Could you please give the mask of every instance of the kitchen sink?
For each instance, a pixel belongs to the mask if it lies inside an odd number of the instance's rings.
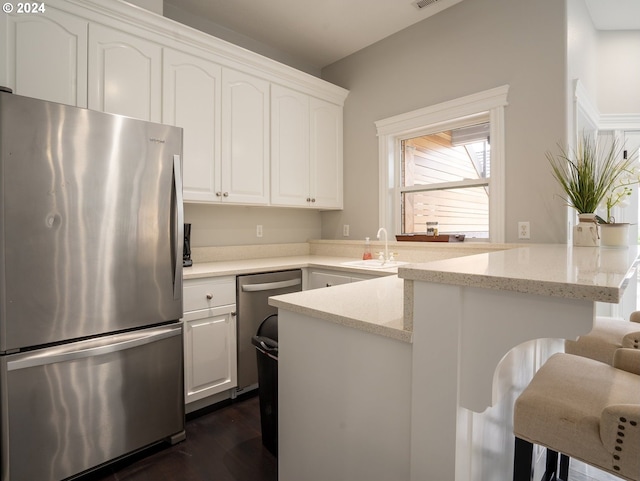
[[[364,268],[371,269],[385,269],[396,268],[403,265],[409,264],[408,262],[398,261],[393,260],[384,262],[377,259],[371,259],[369,260],[358,260],[354,261],[342,262],[341,265],[352,267]]]

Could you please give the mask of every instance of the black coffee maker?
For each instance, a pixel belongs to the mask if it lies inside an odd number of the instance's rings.
[[[190,244],[191,230],[191,223],[184,223],[184,234],[183,257],[183,267],[187,267],[192,266],[193,263],[191,259],[191,248]]]

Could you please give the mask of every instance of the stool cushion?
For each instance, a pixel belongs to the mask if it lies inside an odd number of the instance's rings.
[[[640,474],[640,376],[613,367],[587,358],[561,353],[553,356],[540,368],[529,385],[517,399],[514,411],[514,434],[520,438],[565,454],[629,480],[638,481]]]
[[[638,348],[640,337],[640,325],[636,322],[627,321],[623,319],[599,317],[595,320],[593,329],[587,334],[579,337],[576,341],[569,340],[565,341],[565,353],[588,357],[609,364],[613,364],[613,357],[616,349],[623,347],[628,348]]]

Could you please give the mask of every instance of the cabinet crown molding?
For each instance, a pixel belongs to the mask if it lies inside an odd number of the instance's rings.
[[[118,0],[48,0],[47,5],[88,19],[98,23],[105,23],[114,28],[122,28],[124,24],[141,33],[147,38],[161,45],[196,54],[225,66],[263,77],[266,80],[284,85],[342,106],[349,92],[348,90],[296,69],[170,19],[156,14],[137,6]]]

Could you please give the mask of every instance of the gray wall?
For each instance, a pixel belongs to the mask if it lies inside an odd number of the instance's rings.
[[[163,10],[164,16],[178,22],[249,50],[297,69],[318,77],[320,76],[320,70],[303,59],[295,57],[279,50],[273,48],[258,41],[223,26],[194,15],[171,4],[164,3]],[[151,1],[153,0],[135,0],[136,2]]]
[[[350,224],[351,238],[374,237],[378,226],[378,147],[374,121],[506,84],[510,85],[506,115],[506,241],[517,242],[517,221],[531,221],[531,242],[566,242],[566,209],[556,196],[557,188],[544,154],[566,139],[566,12],[564,0],[470,0],[458,4],[323,69],[322,78],[351,90],[344,110],[345,210],[322,213],[322,238],[342,239],[342,224]]]

